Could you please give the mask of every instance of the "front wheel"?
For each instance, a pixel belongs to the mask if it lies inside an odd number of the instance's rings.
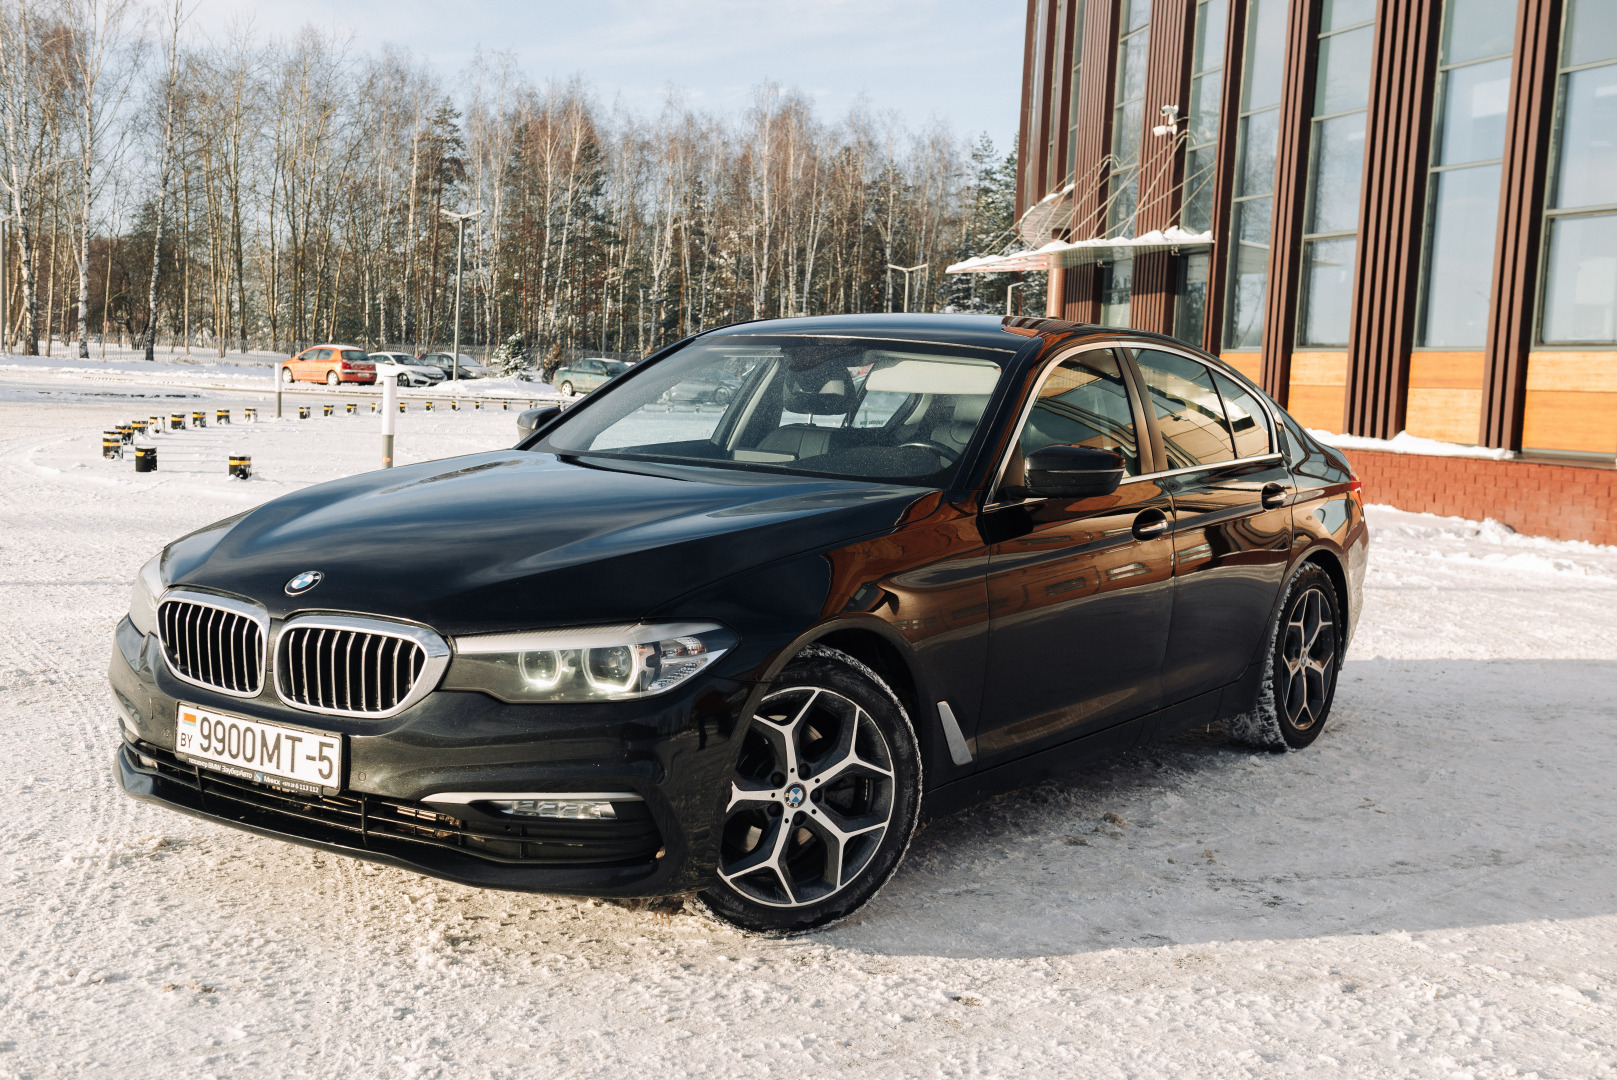
[[[407,387],[411,385],[410,376],[402,373],[397,376],[397,384],[401,387]]]
[[[569,398],[575,396],[576,392],[571,381],[564,381],[560,388],[562,395]]]
[[[850,656],[822,646],[810,646],[777,677],[748,723],[722,818],[718,884],[700,895],[713,914],[746,930],[790,933],[825,925],[851,913],[875,895],[896,870],[914,831],[920,804],[921,764],[914,733],[901,703],[878,675]]]
[[[1341,662],[1342,625],[1339,602],[1334,583],[1322,567],[1306,562],[1292,577],[1275,623],[1271,626],[1264,678],[1254,709],[1228,722],[1228,731],[1237,740],[1256,747],[1275,750],[1300,749],[1312,744],[1324,727],[1332,705]]]
[[[293,373],[289,367],[283,365],[281,371],[281,379],[284,384],[290,384],[294,382],[294,377]]]
[[[340,381],[338,374],[334,371],[328,371],[325,381],[328,386],[335,387],[339,385]]]

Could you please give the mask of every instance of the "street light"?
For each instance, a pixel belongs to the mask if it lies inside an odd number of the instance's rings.
[[[910,297],[910,274],[917,271],[925,270],[929,271],[929,264],[923,263],[910,267],[904,267],[891,264],[887,264],[887,268],[890,272],[895,270],[905,274],[905,290],[904,311],[908,313]]]
[[[440,213],[456,222],[458,231],[457,248],[457,270],[455,280],[454,323],[452,361],[452,381],[458,382],[458,365],[461,325],[461,305],[463,262],[464,226],[466,221],[481,215],[481,208],[469,212],[457,214],[446,210],[440,210]]]
[[[1013,301],[1014,291],[1019,288],[1023,287],[1024,282],[1019,281],[1008,284],[1006,292],[1006,316],[1013,316]]]

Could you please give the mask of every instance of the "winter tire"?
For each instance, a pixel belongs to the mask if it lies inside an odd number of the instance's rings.
[[[1229,733],[1238,741],[1260,748],[1278,750],[1307,748],[1317,737],[1328,719],[1340,668],[1343,633],[1339,599],[1330,576],[1316,564],[1306,563],[1294,573],[1270,633],[1264,676],[1254,709],[1228,722]]]
[[[718,883],[700,896],[713,914],[746,930],[777,933],[803,931],[844,918],[874,896],[897,869],[913,833],[920,804],[921,764],[913,730],[901,703],[878,675],[850,656],[822,646],[811,646],[793,660],[771,685],[749,722],[722,815]]]
[[[563,382],[560,388],[562,395],[570,398],[576,395],[572,382]]]
[[[411,385],[410,377],[406,374],[401,373],[397,377],[397,384],[401,387],[407,387]]]
[[[340,380],[338,374],[334,371],[328,371],[325,381],[328,386],[335,387],[339,385]]]

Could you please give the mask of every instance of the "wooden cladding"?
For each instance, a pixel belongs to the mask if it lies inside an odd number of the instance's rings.
[[[1184,154],[1179,136],[1189,112],[1190,52],[1194,37],[1195,0],[1153,0],[1141,138],[1141,165],[1134,235],[1178,223],[1183,193]],[[1167,334],[1172,332],[1174,259],[1164,251],[1135,257],[1129,324],[1134,328]],[[1175,106],[1182,122],[1173,135],[1155,136],[1151,129],[1164,123],[1163,107]]]
[[[1486,335],[1482,412],[1478,442],[1488,447],[1523,448],[1529,352],[1533,343],[1536,287],[1544,222],[1542,214],[1550,165],[1548,155],[1562,16],[1562,0],[1519,0],[1513,47],[1512,68],[1488,326]]]
[[[1346,415],[1339,421],[1345,433],[1389,439],[1405,428],[1410,351],[1413,347],[1421,260],[1431,105],[1442,5],[1426,0],[1378,0],[1364,151],[1358,238],[1353,279],[1354,300],[1349,331]]]
[[[1308,169],[1308,151],[1316,62],[1315,42],[1319,28],[1321,9],[1319,0],[1290,4],[1275,170],[1263,339],[1263,388],[1283,406],[1289,401],[1292,355],[1295,342],[1299,271]]]
[[[1083,53],[1079,84],[1078,122],[1074,136],[1075,152],[1072,230],[1075,239],[1086,239],[1099,234],[1104,222],[1105,185],[1103,163],[1110,153],[1113,82],[1116,64],[1119,0],[1087,0],[1084,7]],[[1074,275],[1067,274],[1069,287]]]

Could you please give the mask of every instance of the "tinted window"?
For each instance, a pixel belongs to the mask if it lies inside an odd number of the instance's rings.
[[[1213,382],[1211,372],[1204,365],[1179,355],[1142,349],[1137,355],[1136,361],[1147,388],[1163,441],[1170,469],[1231,460],[1235,455],[1233,442],[1220,398]]]
[[[1271,453],[1271,439],[1267,415],[1260,404],[1247,389],[1221,373],[1214,372],[1215,381],[1221,395],[1234,441],[1237,458],[1262,456]]]
[[[1111,450],[1123,456],[1128,475],[1140,474],[1136,429],[1128,394],[1118,361],[1110,349],[1085,352],[1060,362],[1045,381],[1024,426],[1018,443],[1022,455],[1052,444],[1066,444]]]
[[[366,362],[369,358],[368,354],[362,351],[354,350],[344,350],[341,355],[344,360],[351,362]]]

